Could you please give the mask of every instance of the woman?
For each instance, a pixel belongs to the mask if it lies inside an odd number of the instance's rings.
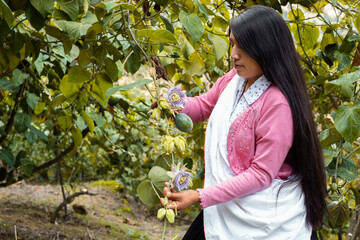
[[[209,118],[206,132],[205,149],[205,177],[204,188],[179,192],[169,191],[167,182],[163,193],[169,200],[169,207],[174,209],[176,204],[178,210],[199,202],[203,208],[203,216],[200,214],[183,239],[267,239],[310,239],[312,230],[321,225],[323,215],[326,208],[326,178],[321,149],[315,126],[304,79],[290,31],[281,16],[273,9],[262,6],[255,6],[247,9],[230,22],[230,41],[232,45],[231,57],[234,63],[234,69],[218,80],[208,92],[201,96],[188,99],[182,112],[187,114],[196,122],[203,121]]]

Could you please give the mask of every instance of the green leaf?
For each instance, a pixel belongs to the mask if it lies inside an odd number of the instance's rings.
[[[39,102],[34,108],[34,114],[37,115],[44,111],[46,107],[46,104],[43,102]]]
[[[211,35],[212,42],[213,44],[215,57],[217,61],[223,57],[227,52],[228,46],[227,42],[222,37],[215,35]]]
[[[137,86],[144,85],[152,82],[154,80],[146,79],[145,80],[141,80],[134,82],[130,84],[124,85],[113,87],[107,90],[105,97],[106,99],[118,91],[127,91]]]
[[[81,83],[73,83],[69,81],[69,76],[67,73],[63,78],[60,83],[60,88],[59,86],[60,91],[64,94],[62,95],[67,98],[72,96],[78,93],[80,88],[83,84]]]
[[[125,3],[120,3],[119,6],[130,11],[135,11],[135,9],[136,9],[134,5],[129,4]]]
[[[49,104],[49,109],[51,109],[63,103],[66,99],[67,98],[63,95],[60,95],[58,96],[52,100]]]
[[[74,150],[75,150],[81,145],[83,138],[82,133],[80,129],[76,127],[74,127],[73,129],[72,127],[71,133],[73,137],[74,141]]]
[[[0,44],[5,40],[8,35],[10,31],[10,29],[7,23],[5,22],[7,21],[0,20],[0,30],[1,28],[0,35]]]
[[[225,19],[224,18],[219,16],[214,16],[216,17],[212,18],[212,23],[214,27],[217,27],[223,29],[227,29],[228,25],[229,27],[229,22]]]
[[[331,145],[332,144],[340,141],[342,137],[340,133],[334,128],[330,128],[332,129],[326,129],[319,134],[319,139],[322,146],[324,148]]]
[[[32,161],[28,158],[22,158],[21,160],[21,164],[18,168],[18,170],[19,170],[25,174],[25,175],[30,176],[31,176],[35,167],[35,166]]]
[[[188,42],[186,38],[183,38],[181,42],[181,49],[182,53],[186,59],[189,59],[189,56],[195,52],[195,50],[193,46]]]
[[[343,158],[341,165],[338,168],[337,175],[341,178],[349,182],[354,181],[357,175],[357,167],[354,161],[350,158]]]
[[[137,189],[137,193],[140,199],[143,203],[147,205],[152,206],[159,203],[159,200],[158,195],[160,196],[163,189],[165,185],[163,184],[167,181],[169,181],[169,177],[167,175],[167,170],[164,169],[158,166],[155,166],[150,170],[149,175],[150,180],[146,180],[140,183]]]
[[[31,131],[31,128],[30,131],[26,132],[26,134],[25,135],[29,143],[29,144],[33,144],[37,141],[38,137],[39,136],[35,133],[37,132]]]
[[[360,69],[359,71],[351,72],[353,73],[348,73],[343,75],[339,78],[330,82],[331,84],[338,85],[346,85],[351,84],[357,81],[360,77]]]
[[[161,15],[160,16],[160,17],[162,20],[165,26],[165,28],[173,34],[174,34],[174,28],[170,21],[165,17]]]
[[[8,26],[12,26],[14,22],[15,19],[11,10],[4,0],[0,0],[0,18],[2,18],[7,22]]]
[[[28,76],[29,75],[25,73],[18,69],[15,69],[13,72],[13,76],[14,86],[19,86],[23,83],[24,83],[25,80]]]
[[[45,25],[45,20],[39,12],[30,4],[28,4],[25,13],[26,17],[29,21],[32,26],[38,31],[42,29]]]
[[[360,14],[359,12],[355,21],[355,26],[358,32],[360,32]]]
[[[91,95],[97,99],[103,105],[105,105],[107,97],[106,96],[106,92],[109,88],[113,87],[113,84],[110,78],[104,73],[101,73],[97,75],[95,80],[92,81],[89,86]]]
[[[351,37],[355,35],[350,29],[347,34],[343,40],[340,47],[339,48],[339,52],[344,53],[350,54],[354,48],[355,46],[355,42],[351,41],[350,40]]]
[[[336,70],[341,71],[343,70],[351,64],[352,60],[351,56],[349,54],[345,53],[340,53],[338,57],[339,62],[338,69]]]
[[[171,170],[171,166],[170,165],[172,162],[172,157],[169,155],[164,155],[166,156],[161,155],[159,156],[158,156],[154,163],[154,166],[158,166],[166,170],[166,171],[170,171]]]
[[[36,94],[28,92],[29,91],[26,91],[27,97],[26,99],[28,106],[32,108],[33,110],[34,108],[38,103],[39,99],[40,99]]]
[[[192,39],[193,43],[197,42],[202,36],[205,30],[202,22],[199,16],[192,14],[188,14],[182,11],[179,15],[179,18],[181,22],[185,28],[189,33]]]
[[[68,34],[71,39],[75,42],[80,38],[80,36],[86,35],[87,31],[92,25],[90,24],[84,24],[77,22],[73,22],[62,20],[56,20],[58,21],[54,21],[57,26]]]
[[[106,58],[104,66],[105,66],[105,71],[106,73],[113,82],[116,82],[118,79],[118,68],[115,62],[109,58]]]
[[[101,128],[106,122],[106,120],[102,115],[92,112],[90,113],[88,113],[92,120],[94,120],[97,126],[97,127]]]
[[[22,133],[26,131],[29,127],[31,123],[31,119],[29,115],[25,113],[19,112],[18,111],[15,115],[14,120],[14,125],[16,130],[20,133]]]
[[[144,29],[137,31],[137,35],[146,37],[152,42],[173,43],[178,44],[178,43],[176,39],[174,36],[170,31],[163,29],[154,30],[150,29]]]
[[[345,201],[342,201],[338,202],[333,202],[328,208],[329,220],[332,227],[335,228],[340,227],[347,222],[350,215],[350,210],[348,205]]]
[[[31,5],[41,14],[44,19],[45,19],[47,15],[53,7],[54,5],[54,0],[49,0],[43,1],[45,0],[30,0]]]
[[[69,82],[74,83],[82,83],[87,81],[90,80],[91,76],[90,72],[83,68],[82,66],[77,65],[71,67],[68,73]]]
[[[205,17],[206,21],[208,19],[208,15],[206,10],[203,4],[202,4],[197,0],[195,0],[195,4],[196,3],[198,7],[198,11],[199,13],[203,13]]]
[[[347,141],[351,143],[352,142],[356,140],[360,135],[360,106],[340,106],[337,110],[337,111],[334,118],[334,124],[336,128],[341,134],[345,139]]]
[[[60,127],[63,131],[67,131],[72,125],[72,117],[70,116],[59,116],[57,119],[57,121]]]
[[[158,166],[153,166],[149,172],[149,176],[150,180],[154,182],[163,181],[164,184],[164,182],[169,180],[169,177],[167,175],[167,170],[166,170],[163,168]]]
[[[82,117],[89,129],[91,133],[94,131],[94,122],[90,117],[87,112],[83,111],[82,110],[81,115]]]
[[[75,21],[77,18],[79,14],[79,6],[78,1],[70,0],[57,0],[57,2],[59,5],[66,13],[70,18],[73,21]]]
[[[150,180],[144,180],[138,185],[137,190],[137,194],[139,198],[144,204],[149,206],[153,206],[160,203],[159,197],[157,195],[154,189],[153,190],[153,185]],[[158,192],[159,196],[161,193],[159,190]]]
[[[43,140],[48,141],[48,138],[46,134],[39,129],[32,126],[30,126],[30,129],[31,131],[36,133],[37,135],[38,136],[43,139]]]
[[[5,160],[10,167],[14,167],[14,157],[12,153],[7,151],[3,149],[0,149],[0,159],[1,159]]]
[[[25,43],[25,39],[23,35],[19,32],[12,32],[11,37],[12,35],[12,52],[16,54],[17,53],[19,52],[24,45]]]
[[[184,64],[185,72],[191,76],[198,75],[202,73],[205,69],[204,63],[197,52],[193,52],[195,53],[191,54],[188,61],[184,61]]]
[[[0,88],[5,90],[8,91],[13,92],[17,92],[21,89],[20,88],[19,86],[15,86],[13,82],[13,81],[5,79],[7,78],[2,78],[1,80],[0,78]]]

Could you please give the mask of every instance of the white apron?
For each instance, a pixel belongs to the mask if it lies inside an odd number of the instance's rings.
[[[306,224],[306,209],[304,203],[304,198],[300,184],[294,183],[282,188],[277,198],[278,190],[283,180],[274,179],[270,187],[250,195],[220,204],[208,207],[204,209],[204,224],[205,236],[207,240],[272,240],[284,240],[303,239],[309,240],[311,235],[311,227]],[[205,151],[205,177],[204,188],[224,181],[236,175],[230,167],[227,158],[227,151],[226,149],[227,137],[231,122],[229,121],[236,95],[239,85],[241,81],[239,76],[235,75],[223,92],[220,97],[210,116],[206,132]]]

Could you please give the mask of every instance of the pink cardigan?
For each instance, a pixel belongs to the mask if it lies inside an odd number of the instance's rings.
[[[228,161],[236,176],[218,184],[199,190],[201,203],[203,208],[229,201],[233,199],[242,197],[266,188],[272,183],[273,179],[287,179],[291,174],[292,169],[285,161],[293,140],[293,121],[290,107],[285,97],[277,86],[271,85],[259,98],[235,119],[230,128],[227,138]],[[185,106],[182,112],[190,116],[194,122],[198,122],[206,120],[210,115],[219,97],[230,81],[236,75],[236,70],[233,69],[217,81],[209,91],[203,95],[187,99]]]

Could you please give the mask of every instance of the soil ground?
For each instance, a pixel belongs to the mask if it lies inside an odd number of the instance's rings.
[[[163,228],[163,222],[157,219],[155,210],[150,210],[140,202],[136,201],[131,197],[122,195],[113,191],[107,187],[90,183],[84,185],[79,190],[85,188],[92,193],[98,194],[94,196],[86,195],[82,195],[78,197],[71,203],[67,205],[68,214],[65,218],[64,210],[60,211],[59,218],[53,223],[50,222],[50,216],[63,200],[60,186],[48,185],[28,185],[24,181],[5,188],[0,188],[0,239],[4,240],[23,239],[119,239],[161,239]],[[191,219],[185,220],[177,217],[174,224],[167,224],[167,228],[165,238],[171,240],[181,239],[184,233],[191,223]],[[87,215],[75,213],[73,209],[73,205],[81,206],[86,209]]]

